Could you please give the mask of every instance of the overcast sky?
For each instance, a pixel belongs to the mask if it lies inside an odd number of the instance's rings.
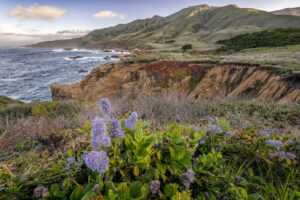
[[[269,11],[290,7],[300,7],[300,0],[205,0],[114,0],[37,0],[0,0],[0,46],[16,46],[33,43],[46,40],[64,39],[82,36],[91,30],[111,26],[122,23],[127,23],[136,19],[151,17],[155,15],[166,16],[188,6],[204,4],[208,4],[212,6],[222,6],[230,4],[235,4],[243,8],[254,8],[262,10]]]

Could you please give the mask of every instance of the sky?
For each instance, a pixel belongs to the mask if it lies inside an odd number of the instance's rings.
[[[178,11],[186,7],[195,5],[206,4],[213,6],[224,6],[230,4],[234,4],[242,8],[254,8],[267,11],[271,11],[291,7],[300,7],[300,0],[0,0],[0,47],[7,46],[11,47],[24,45],[49,40],[74,38],[82,36],[95,29],[103,28],[130,22],[137,19],[142,19],[151,17],[155,15],[166,16]]]

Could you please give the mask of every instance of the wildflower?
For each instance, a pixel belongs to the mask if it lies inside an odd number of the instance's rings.
[[[282,146],[282,142],[280,141],[275,141],[275,146],[278,147]]]
[[[193,160],[194,164],[198,164],[199,162],[199,158],[194,158]]]
[[[285,141],[289,144],[293,144],[293,141],[289,140]]]
[[[125,135],[123,131],[122,130],[121,126],[118,119],[114,118],[113,120],[112,118],[111,124],[111,128],[110,132],[112,133],[112,138],[117,138],[124,139]]]
[[[73,157],[69,157],[66,159],[67,163],[65,168],[68,170],[70,169],[70,168],[74,163],[75,159]]]
[[[286,153],[286,156],[290,159],[295,159],[296,158],[295,154],[290,153]]]
[[[212,128],[214,129],[212,130],[214,130],[220,133],[220,134],[223,133],[222,129],[219,127],[214,125]]]
[[[109,162],[109,158],[107,157],[106,152],[102,151],[99,152],[95,151],[91,151],[85,158],[85,162],[86,164],[91,170],[96,171],[99,173],[105,173],[107,171]]]
[[[228,137],[232,137],[235,133],[233,131],[229,131],[226,135]]]
[[[268,153],[268,155],[271,159],[272,158],[277,154],[274,152],[270,152],[272,153]]]
[[[138,116],[136,112],[133,112],[127,119],[126,121],[125,119],[125,123],[124,121],[126,127],[129,129],[134,130],[136,129],[136,125],[138,121]]]
[[[92,190],[94,194],[95,193],[96,194],[100,192],[100,188],[99,184],[97,184],[95,185],[94,186]]]
[[[34,196],[38,198],[43,196],[44,194],[48,192],[48,189],[44,187],[41,186],[34,189]]]
[[[171,142],[171,139],[170,138],[166,138],[166,142],[169,143]]]
[[[222,145],[216,145],[216,148],[222,148]]]
[[[208,116],[206,116],[206,118],[209,122],[211,124],[215,124],[215,120],[212,118]]]
[[[280,159],[286,159],[286,155],[285,152],[281,151],[279,151],[279,155]]]
[[[239,184],[241,180],[240,181],[240,177],[236,176],[234,176],[235,184]]]
[[[241,123],[241,124],[245,130],[247,128],[247,124],[244,122]]]
[[[87,154],[85,151],[82,155],[82,156],[79,157],[77,162],[77,166],[80,167],[83,165],[85,157]]]
[[[160,181],[159,180],[155,180],[151,182],[153,183],[147,188],[150,193],[155,194],[157,193],[160,187]]]
[[[198,132],[198,131],[197,127],[193,125],[192,127],[194,132]]]
[[[186,187],[189,187],[190,183],[194,182],[195,178],[194,175],[195,173],[190,167],[186,172],[182,174],[183,180],[184,180],[183,183]]]
[[[280,141],[266,140],[265,142],[271,147],[278,147],[282,146],[282,142]]]
[[[109,102],[107,98],[104,98],[100,100],[100,105],[101,111],[103,116],[111,115],[113,113],[110,102]]]
[[[180,123],[181,119],[179,115],[176,115],[176,122],[179,123]]]
[[[155,149],[161,148],[163,145],[163,144],[164,143],[160,142],[156,144],[154,144],[152,148]]]
[[[107,147],[110,146],[110,137],[108,137],[108,135],[106,131],[106,126],[102,118],[96,117],[92,122],[92,126],[91,141],[91,145],[93,148],[98,150],[101,146]]]
[[[270,129],[265,130],[261,131],[261,135],[265,137],[270,137],[271,135],[272,130]]]
[[[200,144],[205,144],[205,141],[204,140],[200,140],[199,143]]]
[[[186,142],[190,142],[191,139],[187,136],[185,138]]]

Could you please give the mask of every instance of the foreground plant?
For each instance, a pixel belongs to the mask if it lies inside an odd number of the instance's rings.
[[[29,185],[30,181],[22,184],[9,173],[9,168],[5,171],[0,173],[0,178],[10,183],[8,184],[0,185],[0,191],[12,194],[23,192],[27,194],[28,198],[59,199],[158,199],[286,199],[299,199],[299,165],[298,161],[299,149],[298,139],[289,135],[278,135],[275,130],[266,129],[258,134],[253,125],[242,124],[234,129],[223,119],[214,119],[207,116],[207,123],[199,126],[190,126],[177,123],[171,124],[163,130],[157,131],[146,122],[138,121],[138,115],[134,112],[127,117],[116,118],[108,100],[103,98],[100,102],[102,117],[96,117],[91,122],[87,122],[84,129],[79,130],[80,134],[85,131],[87,136],[78,147],[57,159],[50,172],[56,172],[61,175],[51,182],[38,183]]]

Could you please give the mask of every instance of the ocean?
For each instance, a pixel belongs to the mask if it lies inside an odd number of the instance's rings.
[[[13,49],[0,49],[0,95],[8,96],[8,97],[26,102],[37,101],[51,101],[52,99],[50,89],[50,84],[69,84],[77,82],[81,80],[94,68],[102,64],[119,60],[120,59],[114,58],[108,61],[104,59],[107,56],[111,56],[120,52],[103,52],[99,50],[88,50],[74,49],[70,50],[58,49],[42,49],[20,48]],[[75,56],[81,56],[81,58],[74,60],[69,58]],[[88,71],[84,73],[79,73],[80,69]]]

